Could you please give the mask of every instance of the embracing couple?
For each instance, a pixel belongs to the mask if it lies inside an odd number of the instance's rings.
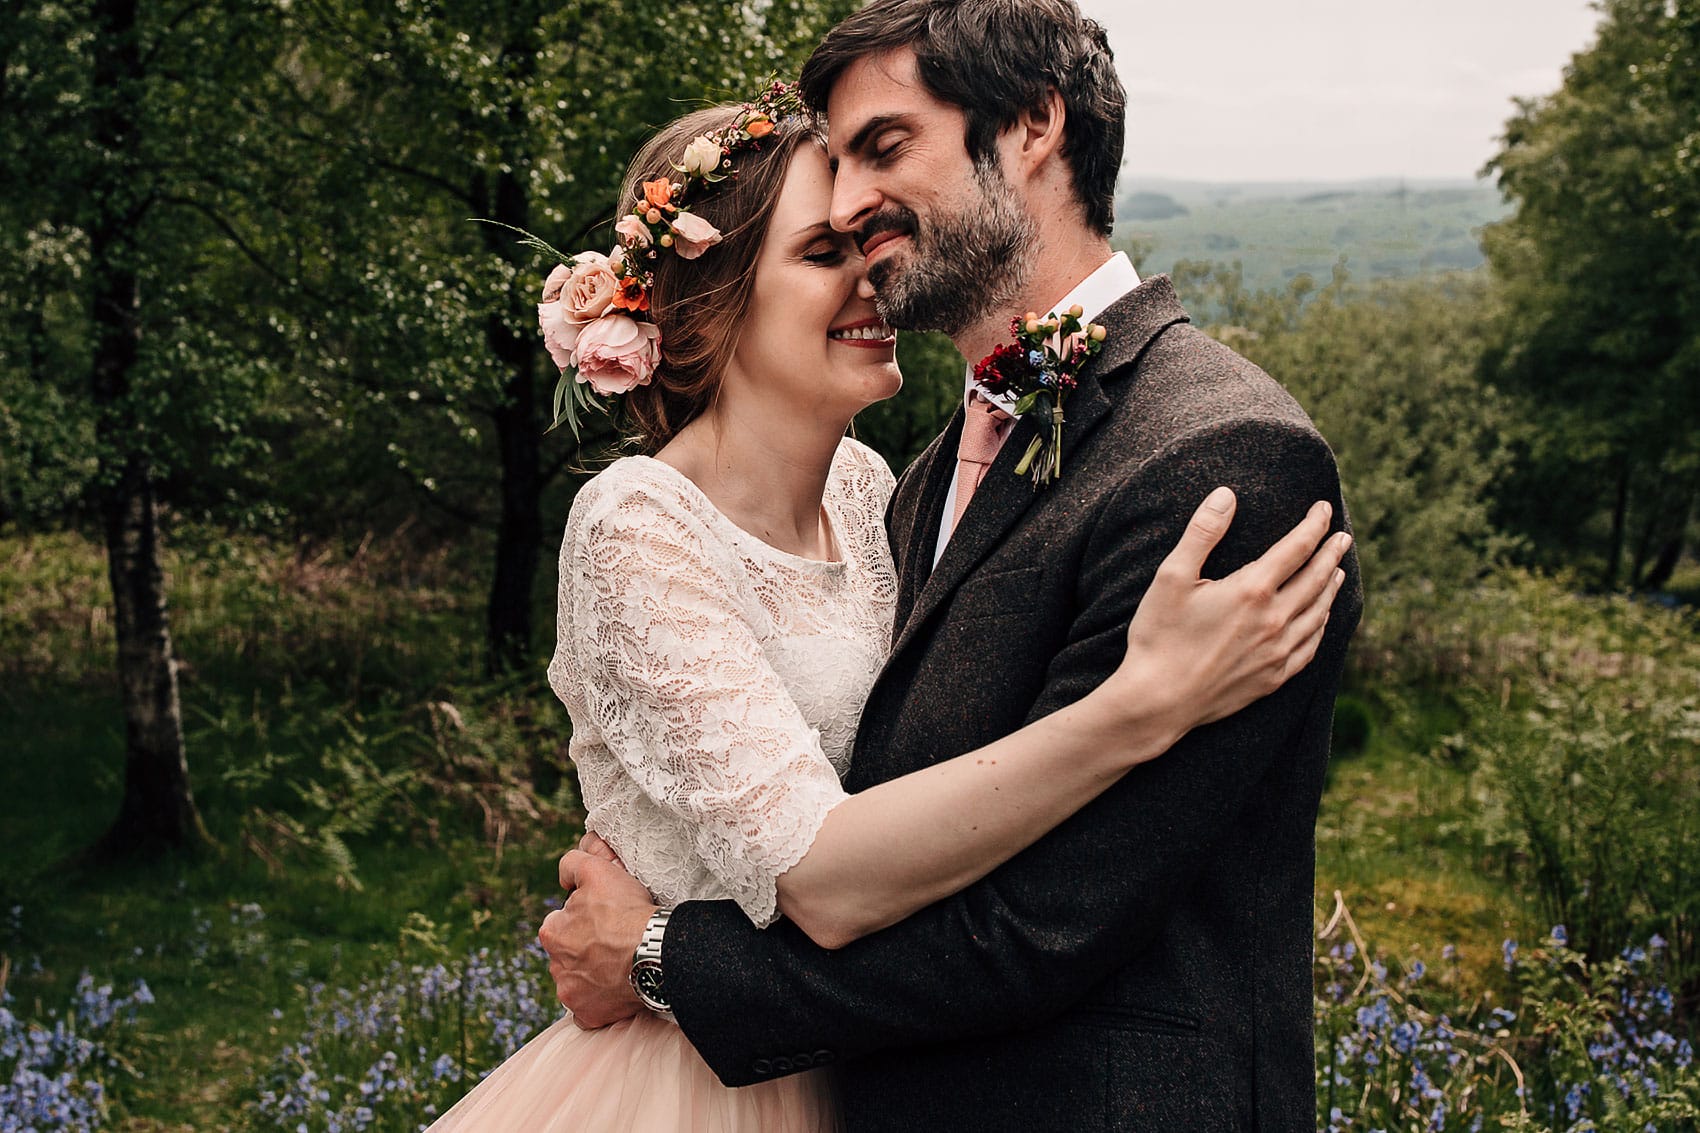
[[[1311,973],[1314,821],[1324,777],[1334,696],[1362,601],[1331,452],[1297,404],[1259,369],[1192,327],[1165,277],[1143,280],[1109,244],[1125,102],[1103,31],[1067,0],[876,0],[830,32],[803,70],[800,106],[772,90],[758,103],[702,109],[661,130],[634,159],[623,190],[618,249],[577,256],[550,276],[540,313],[546,340],[570,381],[568,406],[617,395],[647,454],[617,460],[577,494],[560,557],[559,640],[549,677],[573,718],[572,747],[592,834],[560,863],[568,898],[540,932],[567,1017],[534,1039],[437,1123],[440,1131],[1296,1130],[1314,1127]],[[893,327],[945,330],[968,360],[963,405],[901,479],[845,432],[855,413],[899,390]]]

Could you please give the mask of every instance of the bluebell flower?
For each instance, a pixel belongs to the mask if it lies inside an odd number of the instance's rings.
[[[1578,1119],[1588,1090],[1587,1085],[1578,1083],[1570,1086],[1563,1099],[1569,1121],[1573,1123]]]

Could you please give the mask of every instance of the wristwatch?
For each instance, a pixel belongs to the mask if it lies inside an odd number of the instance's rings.
[[[669,1019],[672,1018],[671,1006],[665,995],[661,953],[663,939],[671,909],[658,909],[649,919],[634,955],[629,974],[630,984],[646,1008]]]

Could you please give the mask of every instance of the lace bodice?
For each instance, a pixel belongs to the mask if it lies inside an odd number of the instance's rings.
[[[691,899],[735,899],[754,923],[765,926],[776,917],[776,879],[805,855],[828,811],[846,795],[841,785],[863,704],[889,647],[896,587],[882,518],[894,481],[884,462],[866,446],[846,438],[836,454],[823,502],[841,559],[822,563],[779,551],[731,523],[684,474],[657,460],[634,456],[617,461],[581,489],[571,509],[561,553],[557,649],[549,667],[550,682],[573,718],[570,754],[578,770],[588,827],[602,835],[663,906]]]

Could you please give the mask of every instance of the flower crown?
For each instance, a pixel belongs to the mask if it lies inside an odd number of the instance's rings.
[[[694,138],[671,167],[678,174],[641,183],[640,195],[613,225],[619,244],[607,255],[590,250],[566,257],[533,238],[532,244],[561,259],[546,278],[538,314],[545,346],[562,373],[553,397],[552,429],[565,422],[577,437],[579,409],[607,409],[598,398],[611,398],[648,383],[659,361],[661,333],[650,312],[654,262],[664,250],[694,260],[723,239],[718,229],[691,208],[722,181],[736,178],[732,155],[760,145],[786,119],[804,113],[795,85],[775,80],[752,102],[745,103],[726,127]]]

